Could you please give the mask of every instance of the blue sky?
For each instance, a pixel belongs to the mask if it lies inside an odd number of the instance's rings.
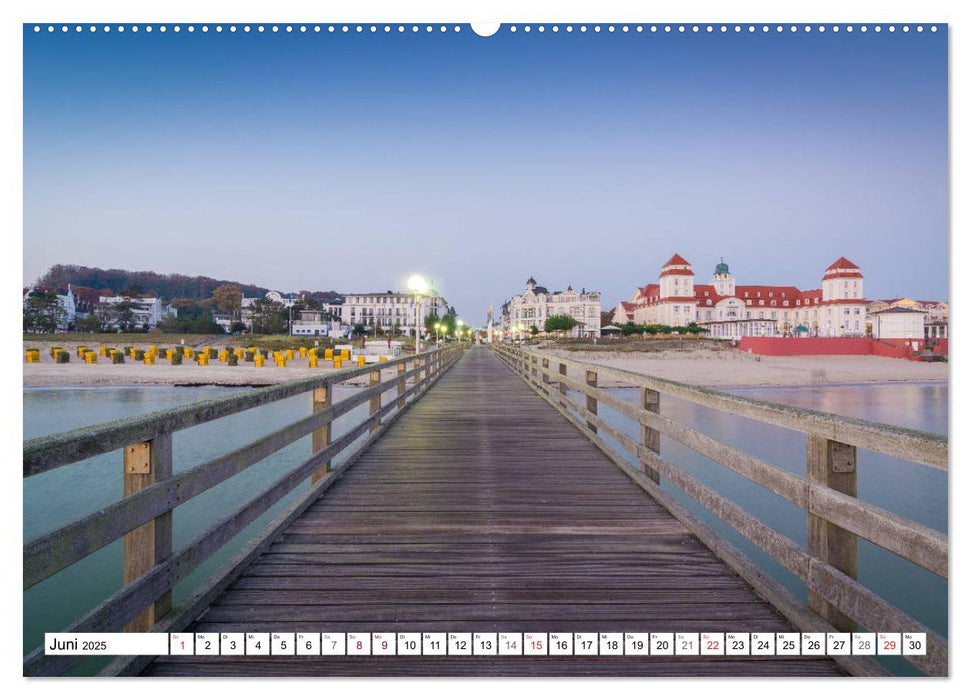
[[[843,254],[864,268],[867,297],[947,298],[947,30],[930,33],[612,33],[508,33],[478,38],[466,27],[459,33],[167,33],[24,33],[24,279],[29,283],[55,262],[203,274],[284,289],[336,289],[349,292],[403,289],[410,273],[424,272],[471,323],[483,322],[486,308],[519,292],[530,274],[547,287],[602,290],[605,310],[657,276],[662,263],[677,251],[693,263],[697,282],[705,282],[722,256],[742,284],[786,284],[815,288],[826,266]]]

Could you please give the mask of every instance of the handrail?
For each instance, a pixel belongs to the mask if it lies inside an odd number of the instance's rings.
[[[173,624],[185,616],[172,608],[172,590],[177,584],[308,477],[312,477],[311,488],[299,505],[318,497],[385,428],[418,399],[461,356],[462,346],[453,345],[372,365],[301,380],[24,442],[25,477],[124,447],[124,498],[39,536],[24,545],[24,590],[119,539],[124,539],[124,587],[65,630],[85,632],[145,631]],[[310,391],[313,395],[313,413],[235,450],[174,475],[172,471],[172,432]],[[313,437],[310,457],[281,476],[177,552],[172,551],[172,510],[310,433]],[[49,675],[66,672],[78,662],[77,656],[46,656],[40,646],[24,658],[25,675]],[[333,420],[369,401],[369,415],[332,441],[330,431]],[[333,385],[368,373],[369,385],[337,403],[330,403]],[[367,438],[333,468],[330,462],[363,436]],[[252,552],[265,544],[253,539],[243,549]],[[396,368],[393,378],[381,380],[381,371]],[[392,399],[382,405],[382,394],[397,389]],[[206,600],[211,591],[201,591],[193,597]]]
[[[496,345],[496,355],[567,418],[640,485],[657,498],[717,552],[728,552],[726,558],[756,589],[778,598],[778,589],[768,590],[764,575],[747,575],[755,566],[687,512],[673,506],[659,484],[662,477],[726,523],[807,584],[809,605],[798,603],[803,609],[781,610],[801,625],[851,631],[859,625],[871,630],[895,629],[927,633],[927,655],[903,657],[928,675],[947,675],[948,640],[856,582],[858,536],[943,578],[948,578],[948,535],[856,498],[856,448],[862,448],[946,471],[948,455],[947,437],[744,397],[605,366],[536,352],[528,348]],[[703,406],[805,433],[807,441],[807,477],[801,477],[660,413],[661,395],[673,396]],[[667,436],[806,511],[808,532],[806,549],[660,456],[660,435]],[[602,375],[611,375],[641,390],[641,406],[634,405],[597,386]],[[598,416],[597,404],[604,403],[641,426],[640,442]],[[600,437],[602,432],[639,461],[639,470]],[[568,387],[586,397],[586,405],[567,399]],[[567,375],[569,367],[584,372],[584,381]]]

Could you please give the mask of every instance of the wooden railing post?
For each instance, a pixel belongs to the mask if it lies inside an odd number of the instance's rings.
[[[811,484],[815,483],[854,497],[857,496],[856,447],[829,439],[821,435],[807,434],[807,477]],[[835,525],[809,512],[808,517],[808,551],[810,555],[831,565],[852,578],[857,579],[857,536],[853,533]],[[808,593],[808,603],[811,608],[841,631],[855,631],[856,625],[853,620],[828,603],[823,597],[815,593],[810,586]]]
[[[566,408],[567,402],[567,387],[564,381],[558,381],[558,389],[560,396],[560,403],[561,407]],[[559,365],[559,375],[565,377],[567,374],[567,368],[566,364],[561,362]]]
[[[371,417],[375,416],[381,409],[381,394],[380,393],[371,398],[369,407]],[[370,372],[370,386],[375,386],[381,383],[381,373],[380,369],[375,369]],[[381,426],[378,422],[370,426],[369,433],[373,433]]]
[[[406,389],[405,381],[403,376],[406,371],[406,364],[402,362],[397,364],[397,369],[399,377],[403,377],[399,380],[397,387],[397,391],[399,398],[397,404],[398,410],[401,410],[405,404],[405,399],[402,397]]]
[[[660,432],[641,423],[641,444],[648,449],[657,454],[660,454]],[[660,405],[660,392],[653,390],[641,388],[641,404],[643,409],[655,413],[659,413]],[[656,483],[660,482],[659,472],[647,463],[642,461],[642,468],[647,476]]]
[[[537,358],[534,354],[531,358],[531,373],[534,384],[537,380]]]
[[[549,380],[549,371],[548,373],[549,365],[549,359],[546,357],[542,357],[542,364],[541,381],[542,387],[545,393],[549,394],[548,386]]]
[[[420,358],[416,357],[413,361],[413,369],[417,370],[414,375],[414,382],[416,386],[416,392],[415,390],[416,398],[420,391],[421,375],[420,368],[421,362]]]
[[[171,555],[173,546],[172,511],[169,510],[123,536],[123,585],[131,583]],[[127,497],[135,494],[157,482],[172,476],[172,437],[170,432],[158,435],[150,441],[127,445],[124,449],[123,495]],[[124,628],[124,632],[145,632],[171,609],[172,594],[169,590],[129,622]]]
[[[314,454],[324,449],[330,444],[331,436],[331,422],[329,421],[312,432],[312,453]],[[313,412],[318,413],[331,407],[331,389],[327,386],[317,388],[313,392]],[[312,474],[311,481],[312,485],[324,478],[331,468],[331,463],[329,460],[321,466]]]
[[[587,395],[586,400],[586,406],[588,411],[597,416],[598,409],[597,400],[591,396]],[[598,377],[597,372],[586,370],[586,382],[588,386],[595,388],[597,387]],[[592,432],[597,433],[597,426],[588,420],[587,425]]]

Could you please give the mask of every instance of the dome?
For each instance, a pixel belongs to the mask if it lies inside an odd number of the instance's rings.
[[[722,274],[729,275],[729,268],[722,258],[720,263],[716,265],[715,272],[716,275]]]

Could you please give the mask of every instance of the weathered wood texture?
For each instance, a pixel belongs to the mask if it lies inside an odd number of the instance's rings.
[[[466,353],[435,387],[370,448],[333,488],[289,527],[191,627],[188,631],[792,631],[788,622],[575,429],[487,351],[476,349]],[[840,675],[844,672],[828,658],[585,657],[160,657],[145,670],[150,675],[575,675],[779,676]]]

